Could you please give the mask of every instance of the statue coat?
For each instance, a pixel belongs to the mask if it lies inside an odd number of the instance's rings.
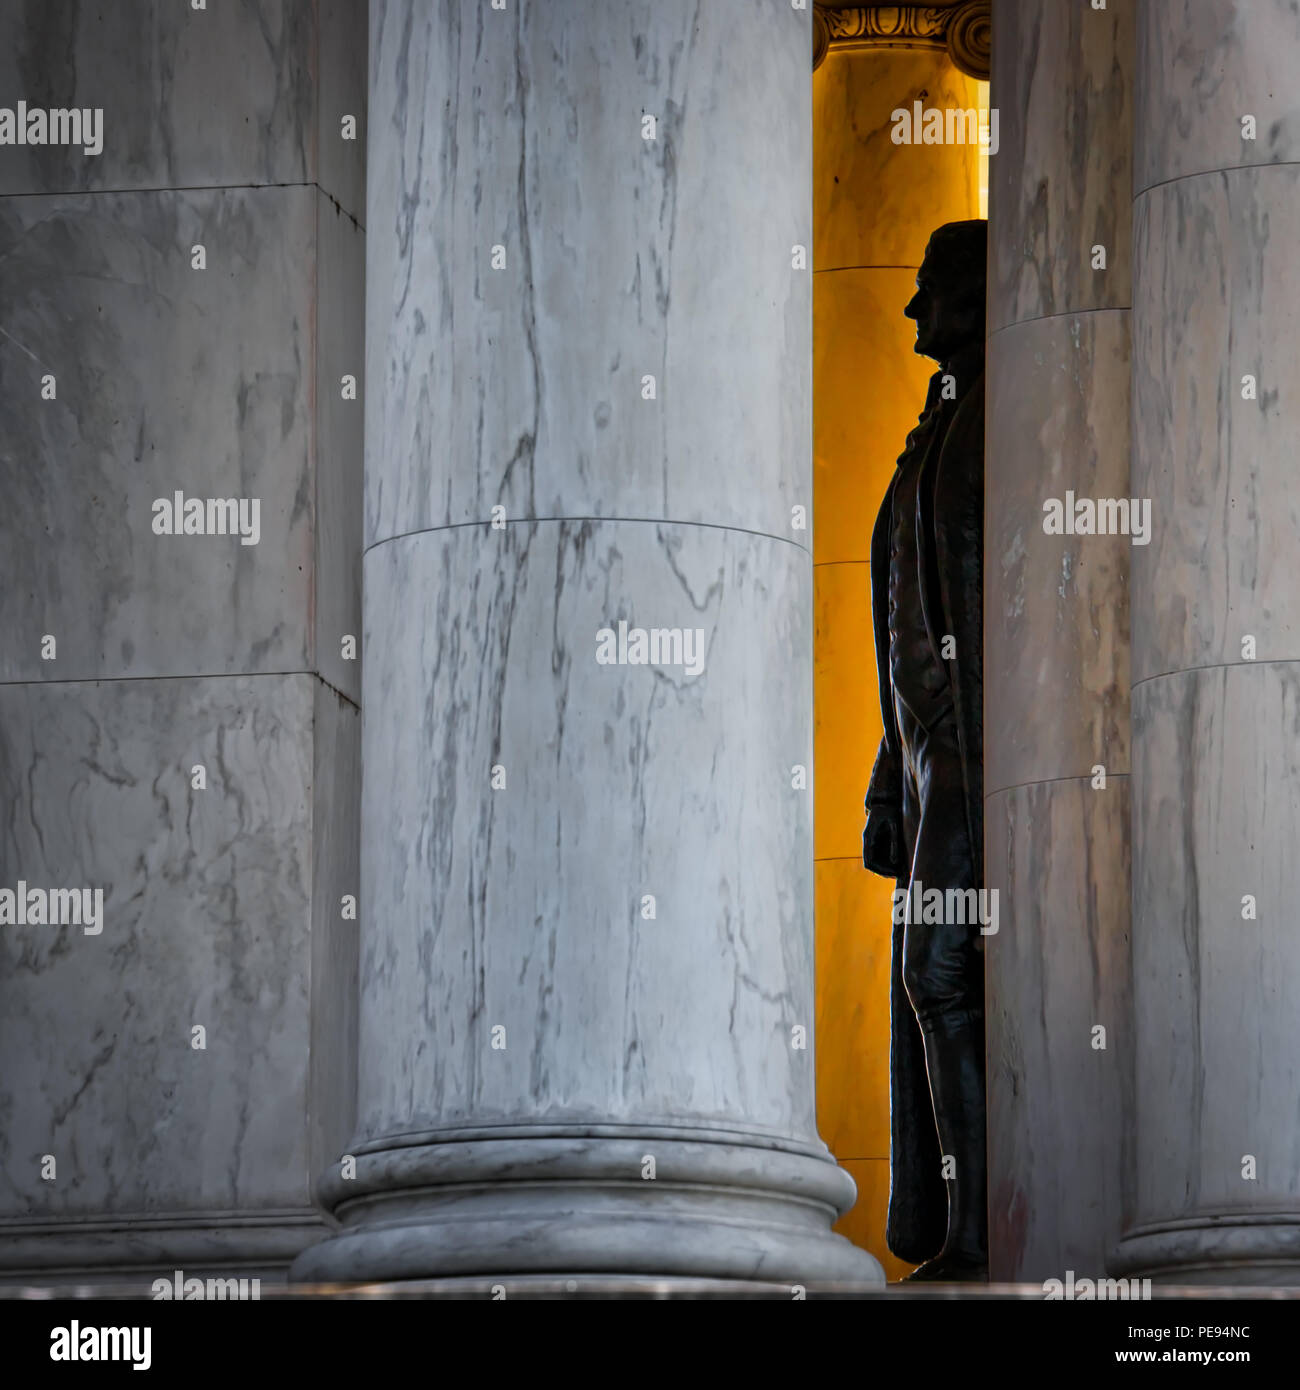
[[[923,586],[922,607],[936,650],[946,635],[955,638],[955,653],[947,662],[962,761],[965,808],[977,886],[983,887],[982,780],[982,601],[984,406],[983,343],[959,352],[946,367],[957,379],[957,400],[941,401],[943,370],[933,375],[925,409],[909,441],[926,450],[919,478],[920,545],[925,559],[921,571],[935,578]],[[939,1253],[947,1226],[947,1199],[920,1029],[902,982],[903,923],[892,925],[890,1009],[891,1174],[887,1232],[888,1247],[900,1258],[919,1263]],[[886,493],[873,530],[870,554],[873,622],[884,734],[872,773],[866,805],[894,806],[901,826],[903,767],[890,678],[888,606],[892,503],[897,471]],[[910,875],[910,861],[890,866],[898,889],[907,891]]]

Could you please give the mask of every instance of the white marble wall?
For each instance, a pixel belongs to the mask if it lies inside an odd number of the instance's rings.
[[[853,1189],[817,1137],[813,1116],[811,786],[792,787],[793,768],[812,765],[810,533],[792,527],[792,507],[810,507],[810,265],[793,267],[792,247],[810,247],[810,17],[777,0],[744,7],[645,1],[492,8],[378,0],[371,4],[366,560],[361,1009],[356,1177],[336,1169],[321,1186],[345,1231],[299,1258],[296,1279],[596,1272],[785,1281],[881,1279],[875,1260],[828,1231]],[[619,623],[701,630],[702,668],[598,665],[597,631]]]
[[[329,986],[309,968],[331,929],[311,936],[312,899],[333,903],[356,882],[348,825],[313,780],[313,761],[354,763],[356,709],[308,673],[292,676],[10,683],[0,687],[0,794],[11,811],[0,846],[9,887],[20,873],[32,884],[93,884],[104,888],[103,931],[92,936],[73,927],[5,926],[0,934],[0,1056],[4,1056],[3,1207],[0,1254],[9,1279],[135,1278],[173,1268],[284,1265],[319,1229],[306,1200],[311,1164],[339,1143],[333,1076],[313,1095],[308,1086],[312,991]],[[338,858],[316,859],[319,825],[343,823]],[[190,768],[199,761],[209,768],[208,790],[192,790]],[[313,1099],[324,1108],[315,1145],[308,1130]],[[193,1026],[206,1029],[206,1049],[191,1047]],[[56,1161],[53,1181],[40,1176],[45,1154]]]
[[[325,1228],[311,1202],[313,1179],[353,1127],[356,940],[339,902],[357,891],[359,672],[340,640],[360,633],[361,408],[340,398],[344,372],[362,379],[364,31],[354,6],[281,0],[204,10],[154,3],[92,9],[54,0],[47,7],[11,7],[0,21],[0,86],[9,104],[103,106],[103,152],[0,146],[1,474],[7,509],[6,583],[0,590],[0,794],[9,810],[0,839],[0,881],[104,888],[104,931],[93,938],[66,927],[0,925],[0,1279],[149,1278],[161,1268],[275,1273]],[[258,498],[260,540],[154,534],[152,501],[179,489],[187,496]],[[356,115],[361,139],[342,141],[341,115]],[[40,399],[45,374],[56,377],[55,399]],[[193,1026],[206,1028],[206,1050],[191,1047]],[[192,267],[193,245],[205,246],[206,270]],[[206,789],[192,787],[194,764],[205,766]]]
[[[1132,120],[1134,4],[1112,0],[1105,10],[1027,0],[995,0],[991,105],[1000,110],[1001,148],[990,165],[990,267],[985,565],[985,842],[987,885],[1000,893],[1000,931],[986,943],[991,1275],[996,1281],[1103,1276],[1108,1252],[1120,1235],[1128,1157],[1128,1097],[1134,1046],[1128,980],[1129,538],[1046,534],[1044,500],[1129,495],[1129,160]],[[1106,269],[1092,268],[1095,245],[1106,250]]]
[[[1295,1005],[1300,954],[1290,912],[1300,890],[1295,851],[1300,774],[1297,758],[1297,510],[1294,462],[1300,407],[1295,388],[1297,140],[1300,133],[1300,19],[1290,3],[1202,1],[1140,8],[1138,30],[1139,101],[1135,158],[1133,362],[1133,490],[1153,498],[1153,541],[1133,561],[1133,934],[1136,1053],[1136,1201],[1117,1267],[1175,1283],[1295,1284],[1300,1273],[1300,1077],[1295,1064]],[[1244,115],[1256,117],[1257,139],[1243,139]],[[1256,377],[1255,398],[1242,398],[1246,375]]]

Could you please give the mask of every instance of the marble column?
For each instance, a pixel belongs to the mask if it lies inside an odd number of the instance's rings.
[[[889,1253],[885,1241],[890,1146],[889,999],[892,882],[868,873],[862,866],[863,797],[882,734],[872,651],[869,558],[871,530],[907,435],[916,423],[935,364],[914,354],[915,325],[903,315],[928,238],[942,223],[979,217],[980,147],[966,144],[898,145],[891,140],[892,111],[914,107],[976,109],[981,85],[954,67],[938,12],[869,11],[827,13],[830,41],[813,77],[814,372],[815,822],[819,1127],[837,1159],[855,1178],[860,1198],[839,1229],[879,1257],[892,1278],[913,1268]]]
[[[343,116],[354,115],[364,140],[364,22],[344,0],[263,0],[255,6],[82,6],[52,3],[6,7],[0,22],[0,87],[5,107],[98,109],[102,146],[88,125],[79,144],[0,146],[0,473],[5,501],[5,578],[0,598],[0,886],[102,890],[100,927],[0,924],[0,1280],[33,1283],[148,1281],[160,1273],[282,1276],[291,1258],[327,1229],[312,1201],[312,1179],[352,1130],[357,939],[340,901],[358,891],[359,673],[342,640],[360,633],[361,399],[344,399],[343,375],[362,375],[363,143],[344,140]],[[231,498],[249,503],[241,535],[159,534],[157,503],[179,492],[187,499]]]
[[[1133,558],[1133,948],[1136,1033],[1136,1205],[1116,1261],[1119,1270],[1177,1283],[1295,1284],[1300,1281],[1300,1073],[1296,1058],[1296,1000],[1300,993],[1300,944],[1293,913],[1300,890],[1300,746],[1296,736],[1300,691],[1300,504],[1294,468],[1300,409],[1294,362],[1300,276],[1295,257],[1300,224],[1300,17],[1281,0],[1200,0],[1139,7],[1134,187],[1133,493],[1151,499],[1153,540]]]
[[[1111,0],[1105,10],[1024,0],[995,0],[990,105],[1000,112],[1001,149],[991,162],[985,572],[985,845],[987,886],[999,894],[1000,930],[986,941],[991,1277],[997,1281],[1099,1276],[1121,1228],[1127,1141],[1126,1096],[1135,1043],[1128,1008],[1129,791],[1128,628],[1129,537],[1045,533],[1047,499],[1126,497],[1129,483],[1129,180],[1133,98],[1133,0]]]
[[[814,1123],[810,473],[810,16],[779,0],[738,7],[673,0],[433,7],[411,0],[372,0],[368,229],[364,748],[359,1129],[322,1189],[343,1230],[295,1263],[300,1281],[575,1274],[790,1282],[880,1280],[878,1263],[828,1229],[853,1200],[853,1185],[819,1140]],[[640,652],[635,630],[678,630],[684,642]]]

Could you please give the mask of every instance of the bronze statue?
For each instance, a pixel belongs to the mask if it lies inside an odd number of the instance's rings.
[[[932,233],[906,314],[917,322],[915,352],[938,361],[921,417],[909,436],[878,516],[871,542],[872,607],[884,733],[866,799],[863,857],[866,868],[896,880],[891,976],[891,1188],[886,1240],[896,1256],[923,1264],[909,1278],[972,1281],[987,1279],[987,1246],[982,935],[978,913],[945,911],[943,921],[917,911],[920,895],[941,889],[950,907],[984,898],[963,890],[982,889],[982,577],[986,222],[948,223]]]

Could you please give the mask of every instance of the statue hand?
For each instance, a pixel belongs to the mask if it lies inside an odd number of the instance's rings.
[[[903,835],[900,815],[894,806],[878,805],[869,807],[863,838],[863,864],[869,871],[890,878],[897,878],[901,871]]]

